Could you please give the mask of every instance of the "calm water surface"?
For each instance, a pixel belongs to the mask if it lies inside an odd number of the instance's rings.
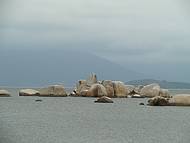
[[[0,98],[0,143],[190,143],[190,107],[158,107],[140,106],[139,103],[142,102],[146,103],[146,99],[113,99],[115,104],[95,104],[94,102],[95,98],[69,97],[18,97],[17,95],[18,89],[8,89],[12,93],[12,97],[4,97]],[[36,99],[42,99],[42,102],[35,102]],[[171,92],[175,93],[177,92],[173,91]]]

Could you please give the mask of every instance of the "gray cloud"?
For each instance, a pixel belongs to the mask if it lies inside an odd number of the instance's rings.
[[[190,30],[189,25],[190,23],[188,7],[189,9],[189,4],[188,0],[162,0],[158,1],[146,0],[139,1],[135,0],[95,0],[97,1],[83,0],[76,1],[74,0],[66,1],[58,0],[54,1],[50,0],[33,0],[29,1],[23,0],[2,0],[0,6],[1,12],[0,17],[0,47],[30,47],[36,48],[41,47],[57,47],[78,49],[87,51],[121,64],[125,67],[126,63],[131,68],[138,70],[145,66],[149,67],[150,64],[153,68],[153,63],[161,65],[163,64],[167,65],[176,63],[180,64],[190,62],[189,54],[190,52],[190,44],[189,40],[190,34]],[[132,67],[134,64],[129,65],[134,62],[137,66]]]

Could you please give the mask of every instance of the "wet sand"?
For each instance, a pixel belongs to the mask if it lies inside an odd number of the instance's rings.
[[[0,143],[77,143],[151,143],[190,143],[190,107],[152,107],[139,105],[140,102],[146,103],[147,99],[133,99],[129,98],[121,99],[114,99],[114,104],[102,104],[94,103],[95,98],[71,97],[18,97],[17,95],[18,89],[11,89],[12,97],[0,97]],[[36,102],[35,99],[41,99],[43,102]]]

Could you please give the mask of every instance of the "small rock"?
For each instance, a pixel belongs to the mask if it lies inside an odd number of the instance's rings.
[[[38,102],[42,102],[42,99],[37,99],[34,101]]]
[[[111,100],[112,99],[106,96],[103,96],[99,98],[95,101],[93,102],[98,103],[113,103],[113,101]]]
[[[146,105],[143,103],[139,103],[139,105]]]

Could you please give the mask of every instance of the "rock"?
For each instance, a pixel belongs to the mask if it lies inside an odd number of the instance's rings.
[[[2,90],[4,89],[0,90],[0,97],[9,97],[10,95],[10,93],[6,90]]]
[[[154,97],[148,100],[148,105],[153,106],[190,106],[190,95],[188,94],[180,94],[176,95],[171,98],[165,98],[160,96]]]
[[[31,89],[23,89],[19,91],[19,96],[39,96],[40,95],[39,91]]]
[[[80,96],[85,97],[89,96],[88,95],[88,90],[83,90],[80,92]]]
[[[42,102],[42,99],[37,99],[34,101],[38,102]]]
[[[120,81],[113,81],[114,93],[115,96],[120,98],[125,97],[127,97],[128,93],[128,91],[124,83]]]
[[[128,95],[132,95],[136,93],[134,93],[135,86],[133,85],[125,85],[125,86],[128,91]]]
[[[95,101],[93,102],[98,103],[113,103],[113,101],[111,100],[112,99],[106,96],[103,96],[99,98]]]
[[[60,85],[51,85],[53,86],[48,86],[50,87],[40,89],[39,93],[40,91],[40,96],[44,96],[57,97],[63,97],[67,96],[67,94],[64,88],[64,86]]]
[[[98,97],[107,96],[106,88],[102,85],[100,84],[93,84],[87,92],[87,95],[85,96],[90,97]]]
[[[87,96],[87,92],[90,88],[90,86],[88,86],[86,80],[80,80],[77,85],[76,92],[76,96]]]
[[[94,73],[90,75],[87,80],[87,84],[88,86],[92,86],[93,84],[97,83],[97,78],[96,73],[95,75]]]
[[[139,105],[146,105],[143,103],[139,103]]]
[[[133,94],[135,95],[131,95],[131,98],[144,98],[146,97],[138,94]]]
[[[170,98],[171,97],[168,89],[160,89],[159,97],[160,96],[167,98]]]
[[[159,96],[155,96],[157,97],[154,97],[148,100],[148,105],[153,106],[169,106],[169,100],[170,99]]]
[[[87,86],[87,81],[85,80],[79,80],[76,86],[76,96],[82,96],[80,94],[82,90],[86,90],[90,88]]]
[[[114,93],[114,89],[113,84],[111,80],[104,80],[104,82],[103,80],[101,84],[106,88],[107,96],[112,98],[115,97]]]
[[[154,84],[147,85],[142,88],[140,92],[140,95],[150,98],[157,96],[159,96],[160,92],[160,90],[161,90],[159,85],[154,83]]]
[[[169,105],[172,106],[190,106],[190,94],[179,94],[175,95],[171,98],[169,98]]]
[[[71,96],[76,97],[77,96],[76,91],[76,89],[75,89],[68,95]]]
[[[134,93],[136,94],[140,94],[141,91],[144,86],[142,85],[138,85],[138,86],[134,88]]]

